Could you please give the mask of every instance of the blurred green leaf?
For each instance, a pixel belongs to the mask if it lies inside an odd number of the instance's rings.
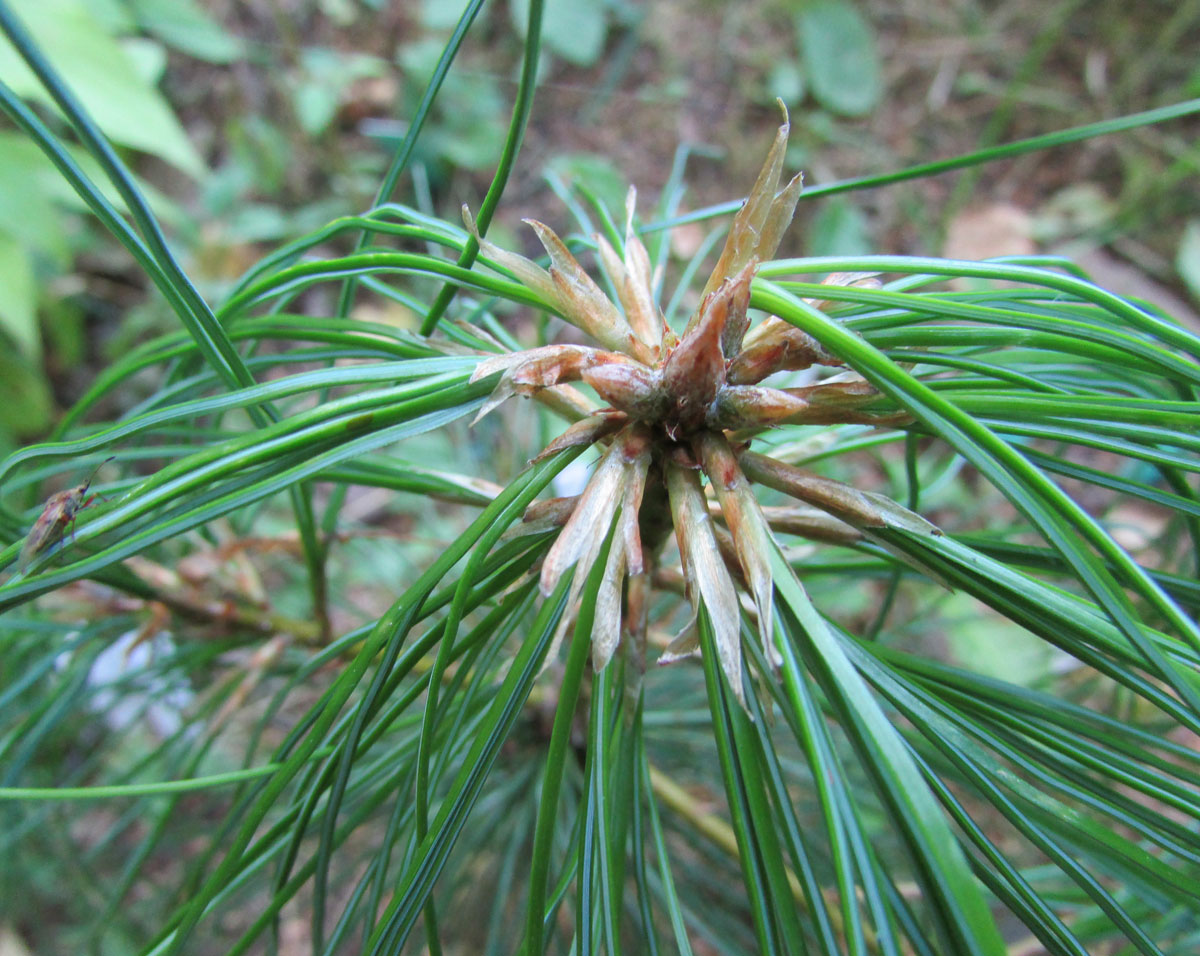
[[[160,42],[146,37],[132,36],[120,38],[118,41],[138,77],[148,85],[153,86],[162,80],[167,68],[167,51]]]
[[[6,194],[0,198],[0,219],[8,229],[30,243],[40,252],[66,255],[68,235],[62,222],[52,228],[38,209],[45,202],[56,203],[75,211],[86,211],[87,205],[58,172],[48,158],[33,142],[17,133],[0,132],[0,190]],[[69,148],[67,152],[105,197],[119,209],[124,209],[124,204],[114,187],[106,180],[99,164],[80,147]],[[161,194],[151,195],[156,211],[164,211],[168,204]]]
[[[317,6],[321,14],[327,18],[338,27],[345,27],[354,22],[358,14],[357,5],[353,0],[318,0]]]
[[[28,252],[17,239],[0,231],[0,328],[24,356],[35,359],[41,352],[36,315],[36,287],[33,264]]]
[[[132,11],[138,25],[147,32],[173,48],[201,60],[213,63],[229,63],[245,55],[244,45],[241,40],[230,33],[193,0],[131,0]]]
[[[810,225],[807,250],[812,256],[841,255],[851,256],[870,254],[872,250],[866,218],[854,204],[836,196],[824,206]]]
[[[543,24],[543,41],[555,53],[578,66],[589,66],[598,62],[603,52],[608,29],[607,5],[590,0],[546,0]],[[512,22],[523,37],[529,13],[529,0],[512,0],[509,6]]]
[[[229,218],[228,228],[230,237],[242,242],[255,242],[276,239],[286,235],[292,227],[292,223],[288,216],[277,206],[261,203],[241,202],[233,209]]]
[[[1200,65],[1192,70],[1182,88],[1181,95],[1191,98],[1197,97],[1200,93]]]
[[[45,432],[51,423],[53,402],[46,380],[40,371],[10,349],[0,348],[0,433],[21,438],[27,438]]]
[[[862,116],[871,112],[879,102],[882,93],[881,70],[872,29],[853,4],[842,0],[806,0],[796,14],[795,21],[799,45],[810,86],[816,100],[827,109],[845,116]]]
[[[86,326],[86,315],[78,296],[60,297],[44,296],[39,305],[39,328],[44,341],[45,350],[53,356],[56,367],[73,368],[82,365],[88,353],[89,342]],[[121,354],[117,350],[108,354]],[[109,345],[112,340],[104,344]]]
[[[0,133],[0,223],[4,233],[22,243],[27,249],[61,259],[68,254],[68,241],[61,212],[54,204],[54,194],[47,187],[47,180],[56,181],[60,188],[62,182],[43,155],[29,140],[15,133]]]
[[[1194,297],[1200,300],[1200,219],[1190,219],[1186,225],[1178,247],[1175,263],[1178,271]]]
[[[623,219],[625,200],[629,186],[628,182],[611,160],[604,156],[595,154],[575,153],[558,155],[547,165],[548,172],[559,177],[570,186],[580,186],[587,190],[605,205],[615,220]]]
[[[428,124],[416,154],[428,162],[441,161],[471,169],[482,169],[493,165],[504,138],[505,104],[499,88],[492,78],[452,72],[446,79],[435,111],[437,122]],[[443,50],[439,41],[427,40],[407,45],[399,51],[398,60],[408,79],[418,83],[435,68]],[[374,135],[390,149],[398,147],[407,131],[402,124],[387,130],[381,124]]]
[[[311,79],[296,86],[293,91],[293,106],[300,125],[308,135],[317,135],[326,129],[336,114],[339,99],[337,90],[315,79]]]
[[[945,631],[945,637],[954,659],[974,672],[986,674],[993,678],[1021,686],[1034,686],[1046,680],[1055,656],[1055,650],[1045,642],[1011,621],[997,615],[983,613],[977,603],[968,595],[958,592],[946,598],[939,608]]]
[[[19,16],[68,85],[107,136],[119,144],[154,154],[195,177],[203,173],[203,163],[165,99],[140,74],[126,49],[100,25],[80,0],[16,0],[14,5]],[[0,38],[0,78],[19,95],[48,105],[51,99],[7,40]]]
[[[806,90],[804,73],[799,63],[792,59],[779,59],[771,65],[766,81],[765,98],[768,102],[774,102],[775,98],[780,98],[787,104],[798,104],[803,100]]]
[[[469,0],[422,0],[420,18],[423,25],[429,30],[451,30],[456,26],[467,6]]]
[[[1040,242],[1047,243],[1059,242],[1098,232],[1112,221],[1116,211],[1115,204],[1096,183],[1083,182],[1072,184],[1061,189],[1035,211],[1033,225],[1033,237]]]
[[[236,190],[254,188],[268,194],[282,188],[286,178],[289,162],[292,156],[292,147],[283,131],[266,117],[249,115],[235,118],[230,122],[226,133],[230,146],[229,170],[223,170],[223,175],[234,181],[234,193],[223,198],[236,199]],[[223,206],[218,202],[214,209],[223,211]]]
[[[374,57],[349,53],[322,47],[311,47],[303,50],[300,56],[305,78],[291,91],[298,121],[307,134],[315,136],[324,131],[334,119],[344,95],[352,83],[363,78],[380,75],[383,71],[383,62]]]

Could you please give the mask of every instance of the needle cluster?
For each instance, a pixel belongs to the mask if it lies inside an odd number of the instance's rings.
[[[741,614],[738,589],[749,594],[768,661],[778,658],[772,643],[772,580],[769,557],[770,522],[756,498],[747,475],[810,502],[806,516],[814,537],[857,536],[856,528],[885,526],[897,505],[749,452],[744,436],[780,424],[888,420],[862,407],[880,396],[864,382],[856,379],[802,388],[777,388],[759,384],[774,372],[842,363],[805,332],[773,316],[750,328],[751,282],[760,263],[772,258],[793,215],[803,182],[799,174],[780,186],[789,127],[786,121],[779,129],[751,193],[737,215],[697,309],[679,335],[667,325],[655,301],[649,255],[633,227],[635,192],[629,192],[623,254],[597,235],[598,258],[619,298],[613,303],[548,226],[528,219],[550,258],[549,269],[480,238],[481,253],[541,296],[566,320],[598,342],[598,346],[557,344],[490,357],[479,364],[473,380],[501,374],[481,416],[514,395],[555,394],[576,407],[588,401],[569,384],[584,381],[607,404],[592,409],[546,448],[542,457],[575,444],[600,444],[604,449],[585,490],[577,497],[536,503],[525,516],[526,528],[562,527],[542,566],[540,586],[545,595],[574,567],[571,604],[576,605],[589,572],[601,554],[606,530],[616,525],[598,597],[593,636],[593,660],[597,670],[607,665],[625,632],[643,638],[650,567],[672,528],[678,543],[687,593],[697,613],[703,604],[711,620],[721,666],[736,694],[742,695]],[[659,659],[665,663],[698,651],[694,628],[687,628]],[[840,284],[875,282],[872,276],[840,273],[825,280]],[[706,477],[716,499],[711,507],[702,480]]]

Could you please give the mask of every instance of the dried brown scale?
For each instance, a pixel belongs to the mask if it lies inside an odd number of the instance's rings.
[[[630,326],[636,336],[654,351],[652,356],[655,360],[662,345],[664,321],[654,302],[651,290],[651,267],[649,257],[644,247],[636,238],[633,225],[636,203],[636,191],[632,186],[627,194],[626,207],[625,261],[621,259],[608,241],[602,236],[598,237],[598,252],[605,270],[612,280]]]
[[[630,574],[638,575],[644,572],[645,561],[639,520],[652,453],[653,439],[646,427],[634,425],[628,431],[628,436],[622,447],[622,454],[631,471],[631,478],[625,485],[622,501],[621,524],[621,541]]]
[[[699,318],[668,356],[663,366],[662,386],[669,398],[668,427],[675,433],[692,431],[708,423],[719,394],[725,383],[726,357],[723,347],[730,324],[744,325],[749,302],[750,282],[753,272],[753,262],[734,277],[724,282],[704,300],[698,313]]]
[[[523,220],[534,229],[552,262],[549,274],[556,291],[560,309],[587,317],[588,331],[600,342],[610,348],[642,358],[646,357],[638,345],[630,327],[625,319],[571,254],[565,245],[550,228],[534,219]]]
[[[865,380],[830,382],[820,384],[783,389],[787,394],[802,399],[807,403],[814,405],[827,405],[843,409],[857,407],[880,399],[879,392]]]
[[[806,370],[814,365],[841,366],[846,364],[809,334],[774,316],[769,316],[748,335],[741,352],[730,364],[728,379],[732,384],[754,384],[776,372]],[[873,273],[833,273],[821,281],[822,285],[879,289],[883,286]],[[836,300],[806,298],[805,303],[823,310],[838,304]]]
[[[568,420],[573,421],[587,417],[595,411],[594,404],[582,393],[571,385],[558,385],[539,391],[536,396],[537,400],[546,407]]]
[[[759,175],[746,201],[736,215],[728,237],[717,264],[705,287],[703,295],[707,296],[726,278],[738,272],[754,257],[764,261],[773,255],[793,215],[802,184],[802,177],[799,173],[777,195],[790,128],[786,119],[778,130]]]
[[[653,422],[658,420],[666,413],[668,406],[668,395],[662,384],[662,372],[658,369],[625,363],[589,368],[583,374],[584,381],[615,408],[643,422]]]
[[[746,475],[752,480],[807,502],[859,529],[892,528],[934,534],[942,533],[923,518],[884,496],[817,475],[754,452],[742,451],[737,458]]]
[[[644,572],[630,575],[626,578],[623,614],[623,624],[625,632],[632,639],[625,645],[627,654],[633,662],[633,674],[641,673],[645,666],[651,583],[650,577]]]
[[[737,547],[733,536],[726,526],[714,522],[713,533],[720,556],[732,580],[743,590],[749,590],[749,584],[739,562]],[[710,517],[716,518],[710,510]]]
[[[799,176],[779,188],[789,126],[784,122],[752,192],[736,218],[698,307],[679,336],[666,327],[653,295],[649,256],[632,226],[634,193],[628,199],[624,250],[596,236],[598,256],[621,305],[610,302],[548,226],[531,222],[550,258],[549,270],[481,239],[483,255],[537,293],[567,321],[596,339],[603,348],[560,344],[484,359],[473,379],[500,373],[499,383],[481,415],[515,394],[540,395],[582,379],[608,406],[589,409],[538,457],[586,443],[604,449],[582,494],[529,507],[518,533],[561,528],[541,565],[541,591],[548,595],[566,573],[572,575],[567,608],[556,641],[565,631],[610,529],[613,533],[597,596],[592,648],[595,667],[605,666],[625,638],[639,663],[643,656],[649,588],[678,581],[659,564],[673,532],[683,567],[682,587],[696,614],[707,613],[720,666],[739,700],[743,695],[739,588],[751,596],[767,661],[778,660],[773,641],[772,526],[820,540],[846,542],[881,528],[932,529],[927,523],[889,500],[749,452],[737,437],[782,423],[904,420],[866,381],[844,381],[797,388],[774,388],[758,384],[774,371],[844,364],[809,335],[772,316],[751,330],[749,309],[751,284],[759,263],[773,257],[801,190]],[[799,498],[813,508],[763,513],[750,482],[763,483]],[[659,660],[687,657],[699,648],[695,629],[684,629]],[[839,274],[826,279],[835,286],[876,282],[863,274]],[[707,477],[718,501],[712,509],[702,485]]]
[[[782,322],[777,334],[768,339],[748,345],[731,364],[728,373],[728,380],[734,385],[752,385],[779,371],[796,371],[808,369],[814,365],[830,365],[841,364],[814,339],[799,329]]]
[[[590,445],[601,441],[613,434],[629,422],[628,415],[610,410],[602,410],[596,414],[574,423],[533,459],[531,463],[539,462],[567,448],[583,444]]]
[[[900,424],[912,422],[912,417],[908,412],[870,407],[882,405],[883,399],[879,392],[865,380],[829,382],[783,390],[788,396],[806,403],[809,407],[786,421],[790,423],[851,423]]]
[[[809,409],[809,402],[802,397],[791,394],[790,390],[782,390],[750,385],[746,386],[730,385],[721,390],[714,405],[710,422],[711,427],[723,430],[764,427],[803,420]]]
[[[740,609],[733,581],[721,557],[712,522],[708,513],[697,470],[667,462],[666,473],[669,499],[690,600],[698,613],[701,605],[707,610],[711,622],[714,642],[721,666],[735,695],[744,701],[741,677],[742,667],[740,644]]]
[[[575,510],[580,496],[575,496],[557,497],[534,502],[527,507],[519,524],[509,529],[506,535],[511,536],[518,534],[534,534],[553,529],[564,527]]]
[[[877,412],[846,410],[830,408],[822,409],[809,408],[797,415],[777,421],[776,424],[832,425],[841,424],[861,424],[879,427],[904,425],[913,422],[912,416],[905,412]],[[751,435],[738,436],[748,440]]]
[[[669,541],[674,529],[671,517],[663,469],[663,456],[661,447],[656,447],[653,452],[644,492],[642,508],[639,514],[639,526],[644,554],[648,556],[647,565],[653,568],[657,563],[657,558]]]
[[[844,544],[856,542],[862,538],[861,533],[849,525],[815,508],[776,506],[762,509],[770,528],[781,533],[799,536],[814,540],[837,544]]]

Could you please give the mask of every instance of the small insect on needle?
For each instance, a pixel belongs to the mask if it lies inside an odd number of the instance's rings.
[[[115,455],[96,466],[89,478],[81,485],[55,493],[46,502],[42,512],[33,525],[22,547],[18,561],[19,570],[24,571],[33,559],[47,551],[62,539],[68,525],[72,525],[78,513],[92,502],[96,496],[88,496],[88,490],[98,471],[105,464],[114,460]]]

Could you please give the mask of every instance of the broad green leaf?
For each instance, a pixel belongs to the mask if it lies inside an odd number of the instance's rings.
[[[608,27],[605,4],[594,0],[546,0],[543,25],[543,40],[552,51],[576,65],[587,66],[595,64],[603,53]],[[509,6],[512,22],[523,35],[529,14],[529,0],[514,0]]]
[[[49,426],[53,403],[47,384],[41,373],[19,357],[13,350],[0,347],[0,442],[4,439],[6,433],[11,436],[32,436],[45,430]]]
[[[41,352],[36,313],[36,288],[33,264],[28,251],[12,236],[0,230],[0,330],[11,342],[15,343],[17,350],[27,358],[37,358]]]
[[[118,43],[124,52],[137,76],[149,86],[154,86],[161,81],[166,72],[167,64],[167,51],[161,43],[149,38],[138,36],[120,37]]]
[[[158,156],[195,177],[203,173],[203,163],[165,99],[141,75],[123,46],[103,29],[80,0],[16,0],[14,5],[19,16],[67,84],[106,135],[115,142]],[[6,39],[0,40],[0,78],[20,96],[50,103],[48,95]]]
[[[795,20],[799,44],[810,87],[816,100],[832,112],[848,116],[862,116],[871,112],[879,101],[882,91],[881,71],[872,29],[850,0],[805,0],[798,11]]]
[[[48,204],[54,202],[76,211],[87,210],[86,203],[61,176],[36,144],[18,133],[4,132],[0,134],[0,223],[40,252],[64,256],[69,253],[64,223],[49,211]],[[123,210],[124,203],[93,157],[80,147],[70,147],[65,150],[110,203]],[[150,198],[156,210],[168,206],[161,194],[153,193]]]
[[[0,133],[0,226],[6,235],[17,241],[29,251],[48,255],[61,262],[68,255],[68,241],[63,217],[54,204],[55,192],[62,192],[59,187],[53,192],[46,187],[55,175],[53,169],[33,143],[16,133]]]
[[[132,12],[139,26],[168,45],[197,59],[220,64],[229,63],[244,56],[245,50],[242,41],[229,32],[193,0],[131,0]]]

